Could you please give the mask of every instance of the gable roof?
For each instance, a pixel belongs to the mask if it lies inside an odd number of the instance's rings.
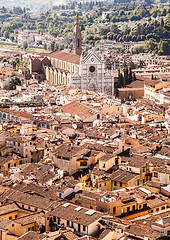
[[[14,203],[10,203],[12,204],[5,205],[0,207],[0,215],[2,215],[12,212],[18,211],[19,209],[19,207]]]
[[[3,230],[7,230],[9,225],[13,222],[12,221],[5,218],[0,217],[0,229]]]
[[[106,154],[104,155],[100,158],[97,160],[102,161],[107,161],[114,157],[114,155],[112,154]]]
[[[0,165],[3,166],[5,166],[3,165],[13,160],[20,160],[22,157],[19,156],[13,153],[13,154],[6,157],[1,157],[0,155]]]
[[[56,150],[56,154],[59,156],[61,156],[69,159],[70,158],[77,154],[77,153],[83,149],[82,147],[78,146],[71,146],[67,144],[62,144],[64,145],[60,145]]]
[[[97,111],[83,104],[79,103],[75,101],[73,102],[72,102],[61,107],[61,108],[64,114],[65,113],[69,113],[74,116],[75,115],[79,116],[81,119],[85,119],[97,113]]]
[[[40,221],[40,219],[43,214],[41,213],[34,213],[32,214],[20,217],[14,220],[13,219],[14,223],[17,223],[23,225],[21,226],[29,225],[29,224],[37,222],[39,219]]]
[[[111,179],[114,181],[118,181],[124,183],[126,183],[138,176],[139,176],[138,174],[130,172],[125,171],[121,169],[118,169],[118,170],[114,172],[111,176]]]
[[[42,234],[40,234],[34,231],[30,231],[26,233],[21,236],[22,237],[17,238],[17,240],[39,240],[46,239],[46,236]]]
[[[67,206],[65,203],[64,205],[62,204],[57,207],[53,210],[49,212],[45,215],[48,216],[54,216],[58,217],[62,219],[68,220],[73,222],[76,223],[86,226],[88,226],[94,222],[100,219],[104,214],[103,214],[99,212],[95,211],[90,215],[86,213],[90,210],[89,209],[82,207],[78,210],[77,211],[78,207],[79,206],[67,203]],[[93,211],[92,209],[91,211]]]
[[[17,203],[27,204],[25,205],[27,205],[36,207],[42,209],[46,209],[50,208],[50,207],[54,202],[50,200],[45,198],[32,195],[25,193],[21,193],[23,192],[13,190],[13,192],[8,196],[5,198],[11,200]]]
[[[78,239],[78,236],[76,234],[69,230],[64,230],[66,231],[60,232],[59,233],[55,238],[55,240],[71,240]]]
[[[70,53],[68,53],[64,51],[62,51],[56,50],[52,52],[47,56],[50,58],[54,58],[69,62],[71,63],[78,64],[80,63],[80,56],[76,54]]]

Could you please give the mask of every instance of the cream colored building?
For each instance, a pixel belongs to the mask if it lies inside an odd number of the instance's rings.
[[[80,206],[75,205],[68,203],[63,203],[65,204],[61,204],[53,210],[49,212],[46,216],[46,231],[50,230],[49,222],[52,221],[54,222],[54,228],[56,226],[55,225],[60,224],[67,228],[67,227],[80,234],[83,235],[93,236],[93,235],[97,234],[100,229],[99,225],[100,227],[99,221],[102,218],[103,214],[99,212],[95,211],[91,209],[90,210]]]
[[[170,169],[164,168],[157,168],[153,169],[153,176],[152,180],[158,182],[160,182],[162,184],[170,184]]]
[[[66,172],[69,172],[69,174],[73,174],[75,172],[79,170],[88,168],[89,166],[95,162],[95,160],[94,156],[91,155],[91,151],[82,147],[66,145],[67,144],[63,144],[56,149],[56,153],[54,155],[54,162],[57,167]]]
[[[109,169],[115,165],[120,165],[121,161],[121,157],[116,155],[117,156],[115,156],[111,154],[106,154],[102,156],[99,160],[99,169],[107,171]]]
[[[23,138],[19,137],[17,138],[11,137],[10,139],[10,137],[5,141],[7,142],[7,146],[12,147],[13,147],[13,148],[15,152],[20,154],[24,157],[24,161],[27,162],[31,162],[31,139],[27,138]]]
[[[170,86],[170,81],[163,81],[155,80],[151,80],[147,82],[145,82],[144,87],[144,98],[150,99],[151,100],[156,101],[161,104],[168,103],[169,103],[169,100],[166,95],[166,91],[165,94],[165,96],[161,95],[160,91],[162,91],[164,87],[168,86],[169,84]]]

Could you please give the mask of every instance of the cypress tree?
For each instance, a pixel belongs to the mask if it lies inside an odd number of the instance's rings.
[[[132,69],[130,67],[128,77],[128,83],[129,85],[132,81]]]
[[[122,88],[124,84],[124,81],[122,73],[120,75],[120,84]]]
[[[126,66],[124,69],[124,88],[125,86],[126,85],[128,84],[128,68]]]
[[[120,88],[121,87],[120,82],[120,70],[118,70],[118,88]]]
[[[124,82],[122,72],[121,74],[119,69],[118,74],[118,88],[121,88],[123,86]]]
[[[135,74],[136,73],[133,73],[132,79],[132,83],[133,82],[137,80]]]

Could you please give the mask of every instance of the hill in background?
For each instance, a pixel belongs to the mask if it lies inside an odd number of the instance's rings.
[[[37,1],[30,0],[24,1],[26,0],[0,0],[0,4],[1,8],[3,6],[6,8],[15,8],[13,7],[29,8],[31,10],[35,10],[44,11],[49,9],[54,5],[58,5],[63,4],[68,1],[66,0],[52,0],[48,1],[44,0],[35,0]]]

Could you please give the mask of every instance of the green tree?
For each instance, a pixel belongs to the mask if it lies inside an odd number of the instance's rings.
[[[38,42],[38,45],[42,45],[42,41],[40,39]]]
[[[55,47],[55,42],[53,40],[50,44],[50,50],[53,51],[54,51]]]
[[[125,67],[124,70],[124,82],[123,86],[125,87],[126,84],[127,86],[128,82],[128,67]]]
[[[137,80],[136,77],[135,73],[133,73],[132,78],[132,82],[136,81]]]
[[[5,31],[3,35],[4,35],[4,37],[8,39],[9,37],[9,31]]]
[[[12,78],[8,87],[6,86],[7,89],[11,90],[15,90],[17,85],[20,86],[21,86],[21,80],[19,78],[15,77],[13,80]]]
[[[22,46],[22,47],[24,50],[28,48],[28,44],[27,41],[23,41]]]
[[[132,69],[130,67],[128,75],[128,83],[129,85],[132,81]]]
[[[138,64],[139,69],[140,68],[144,67],[145,64],[143,60],[140,60]]]
[[[119,88],[123,87],[124,83],[122,72],[121,74],[119,70],[118,81],[118,88]]]
[[[160,22],[162,28],[164,25],[164,21],[162,17],[161,20],[161,24]]]
[[[131,69],[135,69],[136,67],[136,66],[133,61],[131,61],[129,62],[129,66]]]
[[[130,51],[133,55],[134,54],[144,53],[144,45],[140,45],[139,47],[138,45],[133,47],[130,49]]]
[[[59,49],[59,47],[58,43],[55,43],[55,49]]]
[[[64,45],[59,45],[59,50],[61,50],[59,51],[64,50]]]
[[[9,90],[9,87],[6,83],[3,87],[4,90]]]
[[[158,45],[158,54],[161,55],[170,55],[170,47],[167,41],[160,40],[159,44]]]
[[[146,53],[152,53],[152,52],[156,53],[157,51],[157,47],[158,47],[156,42],[155,39],[151,38],[145,46],[144,48]]]
[[[123,63],[123,68],[126,68],[127,66],[127,64],[125,60]]]
[[[106,61],[105,65],[106,63],[106,69],[111,70],[112,66],[112,64],[109,57],[108,59],[107,57]]]
[[[47,50],[47,44],[45,43],[43,44],[44,50]]]

